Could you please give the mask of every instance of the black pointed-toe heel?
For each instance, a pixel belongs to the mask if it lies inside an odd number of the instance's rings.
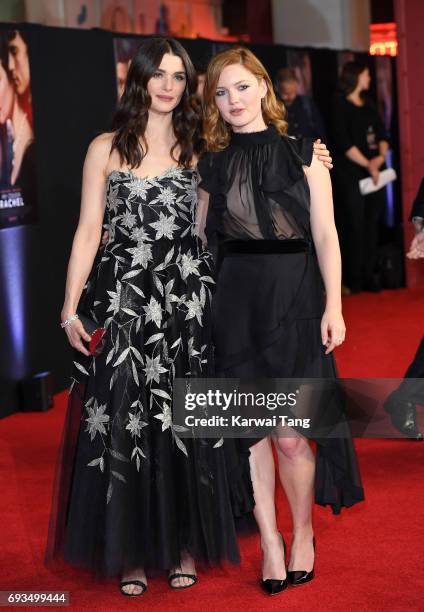
[[[262,589],[266,594],[271,596],[276,595],[287,589],[288,585],[288,580],[287,576],[283,579],[261,579],[260,584]],[[284,555],[286,559],[286,545],[283,537],[279,534],[283,542],[284,551]]]
[[[287,572],[288,581],[291,586],[300,586],[309,582],[313,580],[315,576],[314,571],[314,566],[311,571],[298,570],[292,571]],[[313,538],[313,543],[314,553],[316,548],[315,543],[315,538]]]

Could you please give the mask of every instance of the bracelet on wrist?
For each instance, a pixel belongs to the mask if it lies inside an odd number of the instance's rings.
[[[79,318],[78,314],[74,314],[68,318],[60,324],[61,328],[63,328],[71,324],[71,322]]]

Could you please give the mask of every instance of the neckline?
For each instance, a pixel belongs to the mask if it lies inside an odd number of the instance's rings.
[[[268,144],[280,139],[280,135],[274,124],[271,124],[264,130],[253,132],[232,132],[231,137],[231,143],[242,146],[248,146],[264,144]]]
[[[153,176],[142,176],[135,174],[131,169],[125,170],[119,170],[115,169],[109,172],[105,179],[107,181],[115,174],[129,175],[135,180],[147,182],[152,181],[156,181],[167,176],[175,171],[186,171],[195,172],[197,168],[187,168],[176,166],[171,166],[160,174]]]
[[[356,108],[362,108],[366,106],[366,100],[363,100],[363,103],[358,105],[347,97],[345,98],[347,102]]]

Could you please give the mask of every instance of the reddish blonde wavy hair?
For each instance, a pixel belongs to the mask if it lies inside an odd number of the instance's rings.
[[[210,151],[218,151],[227,147],[230,141],[231,131],[230,125],[223,120],[216,105],[215,96],[219,78],[224,68],[230,65],[240,64],[248,70],[259,80],[264,79],[268,90],[262,101],[262,114],[266,125],[274,124],[278,131],[282,134],[286,134],[288,125],[284,119],[285,113],[284,105],[276,99],[271,80],[264,66],[259,60],[249,49],[241,47],[235,47],[220,52],[212,59],[208,66],[204,88],[204,120],[203,133],[206,143],[206,149]]]

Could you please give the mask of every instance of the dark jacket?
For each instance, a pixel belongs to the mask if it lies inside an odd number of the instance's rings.
[[[424,218],[424,178],[423,178],[419,189],[413,204],[410,219],[411,221],[413,217],[420,217]]]

